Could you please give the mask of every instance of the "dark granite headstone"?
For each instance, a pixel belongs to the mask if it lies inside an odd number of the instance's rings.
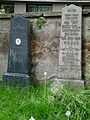
[[[29,78],[30,68],[30,48],[29,50],[30,46],[30,37],[29,39],[30,31],[30,21],[29,21],[22,17],[18,16],[19,17],[13,18],[11,19],[10,32],[9,50],[8,57],[8,68],[7,73],[3,75],[3,82],[4,86],[6,83],[6,85],[8,84],[12,84],[16,86],[17,84],[23,87],[23,86],[27,86],[29,85],[29,81],[30,77]]]

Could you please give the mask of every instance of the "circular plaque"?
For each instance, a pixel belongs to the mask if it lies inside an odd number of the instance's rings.
[[[16,45],[20,45],[21,43],[21,39],[17,38],[16,41]]]

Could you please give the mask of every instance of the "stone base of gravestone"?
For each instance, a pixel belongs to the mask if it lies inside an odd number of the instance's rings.
[[[72,88],[83,88],[84,86],[84,81],[80,80],[73,80],[65,79],[61,79],[55,78],[55,80],[54,80],[56,84],[59,83],[60,83],[66,86],[70,86]]]
[[[7,85],[16,86],[17,86],[17,85],[21,87],[25,87],[29,86],[30,76],[26,74],[14,73],[7,73],[3,75],[3,87]]]
[[[84,81],[80,80],[75,80],[63,79],[57,79],[54,81],[58,81],[65,85],[69,85],[73,88],[74,87],[79,87],[77,88],[81,87],[80,88],[83,87],[84,87]]]

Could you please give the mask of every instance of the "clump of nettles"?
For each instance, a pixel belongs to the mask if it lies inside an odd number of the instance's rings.
[[[37,19],[36,17],[36,20],[37,26],[40,30],[41,29],[43,25],[47,22],[44,17],[41,16],[39,12]]]

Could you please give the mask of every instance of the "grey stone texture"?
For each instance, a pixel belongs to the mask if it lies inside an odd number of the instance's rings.
[[[8,46],[9,38],[10,24],[10,19],[4,19],[0,19],[0,75],[2,75],[4,71],[5,73],[7,70],[8,56]],[[3,18],[3,16],[1,17]]]
[[[47,22],[42,28],[43,29],[38,29],[37,27],[36,20],[31,19],[30,22],[31,20],[31,26],[32,24],[30,32],[31,40],[31,50],[32,66],[32,73],[33,71],[36,77],[36,79],[40,80],[43,79],[44,75],[43,76],[44,72],[47,72],[48,75],[46,76],[49,78],[55,76],[57,76],[58,61],[59,57],[58,58],[59,47],[60,33],[60,23],[61,21],[59,17],[59,19],[53,18],[54,19],[50,18],[46,18]],[[59,27],[57,27],[58,25]]]
[[[24,2],[18,2],[20,3],[15,2],[14,5],[14,13],[26,13],[26,3]]]
[[[63,85],[64,84],[69,87],[76,88],[81,88],[82,87],[83,89],[84,85],[84,82],[80,80],[71,80],[59,79],[57,79],[56,77],[55,82],[52,83],[56,84],[61,85],[59,84]]]
[[[68,6],[63,8],[62,11],[62,18],[61,27],[60,40],[59,57],[59,64],[58,77],[62,79],[68,79],[79,80],[83,79],[81,78],[82,74],[81,69],[81,54],[82,50],[81,48],[82,42],[80,41],[82,41],[81,37],[82,21],[82,11],[81,7],[78,7],[72,4]]]
[[[30,24],[31,47],[31,63],[32,67],[31,69],[31,73],[34,73],[34,77],[38,80],[43,80],[44,78],[43,72],[47,72],[47,78],[50,78],[57,77],[58,72],[59,60],[59,45],[60,41],[61,21],[61,11],[60,14],[57,12],[55,13],[51,12],[51,15],[47,13],[45,15],[48,14],[45,17],[46,21],[47,19],[47,23],[43,25],[41,29],[39,29],[37,28],[36,19],[37,15],[36,13],[34,14],[30,13],[26,14],[13,14],[10,16],[14,17],[19,15],[24,17],[30,20],[31,26]],[[3,20],[4,15],[2,16],[1,14],[2,18],[0,20],[0,74],[7,71],[8,52],[8,45],[10,30],[10,19],[12,18],[6,18],[6,16]],[[86,34],[88,34],[84,31],[90,31],[85,27],[87,23],[88,22],[86,21],[90,19],[90,14],[88,13],[83,12],[83,20],[82,25],[83,23],[83,29],[82,50],[83,48],[82,57],[82,65],[83,71],[81,72],[85,71],[85,72],[90,74],[90,68],[88,68],[88,66],[90,63],[90,45],[89,38],[86,37]],[[90,77],[88,77],[88,83],[90,83]],[[44,13],[43,15],[41,12],[41,16],[44,16]],[[86,81],[87,83],[87,80]]]
[[[83,19],[83,35],[82,33],[83,37],[83,49],[82,56],[83,54],[82,64],[83,72],[83,76],[85,80],[85,83],[86,87],[90,87],[90,16],[87,14],[89,13],[85,14],[84,18]]]

